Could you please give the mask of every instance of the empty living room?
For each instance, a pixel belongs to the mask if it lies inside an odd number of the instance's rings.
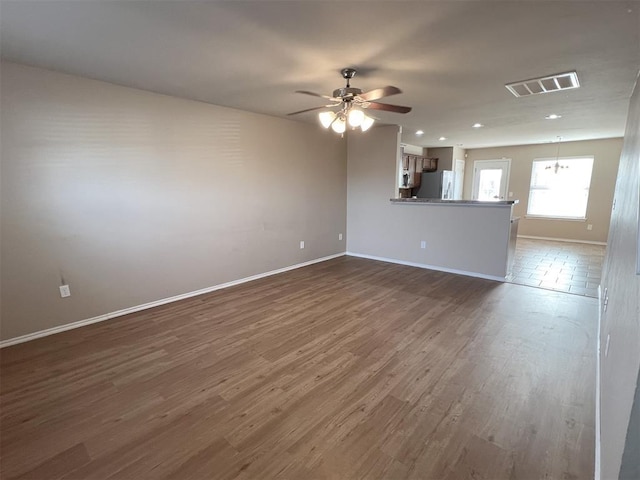
[[[640,8],[638,1],[360,1],[0,0],[0,477],[4,479],[203,479],[636,480],[640,479]]]

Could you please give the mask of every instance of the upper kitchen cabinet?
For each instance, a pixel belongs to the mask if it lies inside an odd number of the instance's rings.
[[[438,163],[438,159],[416,154],[402,152],[402,161],[400,166],[401,170],[399,173],[400,182],[399,189],[400,197],[407,197],[411,196],[411,189],[421,186],[420,185],[422,171],[432,172],[437,170]]]

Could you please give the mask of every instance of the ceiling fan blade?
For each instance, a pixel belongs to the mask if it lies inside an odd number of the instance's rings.
[[[360,94],[359,97],[366,101],[373,101],[385,97],[401,93],[403,92],[399,88],[392,86],[386,86],[381,88],[376,89]]]
[[[367,108],[377,110],[382,110],[392,112],[406,114],[404,113],[409,113],[412,109],[411,107],[401,106],[382,103],[374,102],[370,102]]]
[[[337,105],[327,105],[323,106],[315,107],[303,110],[290,113],[287,114],[288,116],[295,115],[307,112],[313,111],[335,106]]]
[[[332,99],[332,97],[326,95],[322,95],[314,92],[308,91],[303,91],[299,90],[294,93],[298,93],[312,96],[317,97],[328,99]]]

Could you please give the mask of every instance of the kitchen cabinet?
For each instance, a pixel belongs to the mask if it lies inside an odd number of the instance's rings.
[[[402,153],[402,165],[400,192],[400,197],[405,198],[411,194],[402,190],[405,190],[421,186],[420,185],[422,171],[432,172],[437,170],[438,159],[419,155]]]

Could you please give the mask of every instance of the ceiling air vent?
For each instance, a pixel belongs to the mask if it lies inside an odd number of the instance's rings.
[[[580,86],[576,71],[568,72],[539,78],[516,82],[505,85],[508,90],[516,97],[523,97],[537,94],[541,94],[570,89],[579,88]]]

